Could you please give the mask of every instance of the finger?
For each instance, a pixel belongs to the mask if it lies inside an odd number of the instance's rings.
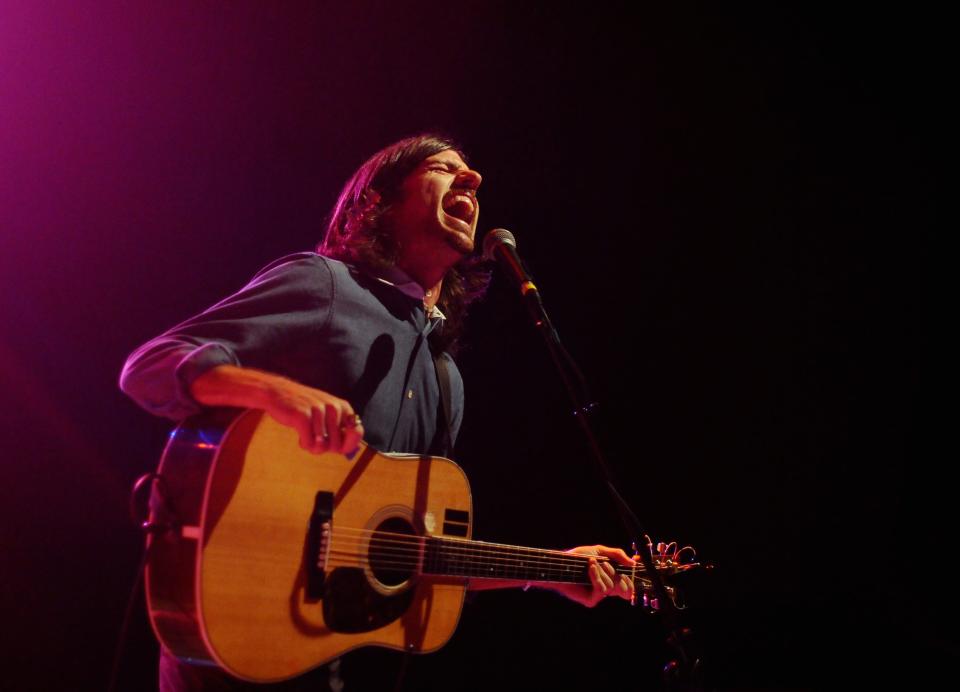
[[[607,592],[607,588],[604,584],[601,575],[599,567],[595,561],[591,560],[588,569],[588,574],[593,588],[605,594]]]
[[[338,452],[342,451],[342,443],[341,418],[339,406],[329,403],[326,407],[326,429],[328,437],[328,449]]]
[[[298,434],[300,447],[306,451],[312,452],[315,443],[313,429],[309,416],[297,420],[293,426]]]
[[[343,430],[343,447],[341,450],[342,453],[347,454],[352,453],[357,447],[363,436],[364,431],[361,423],[351,424],[355,414],[351,411],[345,412],[345,416],[348,420],[349,424]]]
[[[348,454],[354,452],[363,438],[364,431],[361,425],[353,428],[348,429],[345,434],[343,444],[343,453]]]
[[[291,411],[287,420],[279,421],[295,430],[298,436],[299,446],[306,451],[311,452],[314,444],[314,436],[312,422],[309,412],[295,411]]]
[[[605,574],[611,578],[611,583],[616,577],[616,570],[613,564],[608,560],[604,560],[606,561],[599,562]]]
[[[614,588],[614,582],[613,578],[606,570],[603,566],[598,566],[598,572],[599,578],[604,587],[603,592],[608,595]]]
[[[340,427],[342,446],[341,453],[350,453],[355,449],[360,439],[360,433],[357,429],[362,427],[360,416],[356,415],[349,403],[344,400],[341,412]]]
[[[599,545],[596,546],[597,554],[611,559],[621,564],[629,566],[634,564],[635,560],[627,555],[622,549]]]
[[[313,437],[311,451],[318,454],[326,451],[329,447],[329,437],[326,425],[324,408],[320,406],[314,406],[311,410],[311,414]]]
[[[596,560],[598,580],[602,587],[605,595],[609,595],[610,589],[614,586],[614,582],[607,570],[605,561],[599,560]]]
[[[613,581],[603,568],[604,567],[595,561],[594,564],[597,583],[599,586],[601,592],[605,595],[609,594],[613,587]]]

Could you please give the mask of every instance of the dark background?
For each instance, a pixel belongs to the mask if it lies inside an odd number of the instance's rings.
[[[514,230],[556,325],[600,400],[600,434],[623,491],[653,536],[692,544],[717,569],[690,613],[709,656],[711,686],[726,690],[821,689],[874,681],[929,685],[957,663],[956,606],[941,566],[949,554],[950,489],[935,390],[934,326],[949,315],[935,304],[942,287],[929,276],[942,200],[933,192],[945,130],[945,20],[918,10],[662,10],[641,4],[477,3],[13,3],[0,11],[0,369],[5,414],[0,430],[0,610],[4,615],[2,658],[7,689],[104,689],[142,541],[127,517],[127,488],[156,463],[169,425],[138,410],[114,385],[126,354],[141,342],[233,291],[274,257],[312,247],[342,182],[371,152],[405,135],[436,128],[458,137],[483,176],[481,230],[502,226]],[[474,317],[461,363],[469,398],[458,458],[473,480],[477,538],[535,546],[629,545],[585,455],[545,351],[508,286],[499,277]],[[588,611],[546,592],[481,593],[445,650],[412,660],[407,689],[653,688],[663,635],[650,617],[613,600]],[[153,687],[157,648],[138,604],[121,669],[120,690]],[[390,681],[400,656],[368,650],[349,666]]]

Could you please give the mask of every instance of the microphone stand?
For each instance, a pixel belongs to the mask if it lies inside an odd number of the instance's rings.
[[[521,287],[524,302],[535,326],[543,338],[574,409],[573,413],[587,441],[592,458],[603,476],[606,486],[628,535],[646,536],[637,517],[616,487],[611,469],[604,456],[589,418],[589,413],[596,405],[591,399],[582,373],[569,353],[562,345],[557,332],[548,318],[536,287],[528,279],[528,285]],[[699,692],[702,688],[702,659],[696,649],[691,630],[681,624],[679,610],[667,592],[652,556],[652,544],[647,536],[647,544],[637,551],[649,577],[657,603],[654,609],[659,614],[661,622],[668,632],[667,643],[676,651],[676,658],[667,662],[662,672],[666,689],[678,692]]]

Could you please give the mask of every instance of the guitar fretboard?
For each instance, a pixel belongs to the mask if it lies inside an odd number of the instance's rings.
[[[564,552],[457,539],[429,537],[424,547],[423,573],[436,575],[528,581],[589,584],[587,570],[589,558]]]

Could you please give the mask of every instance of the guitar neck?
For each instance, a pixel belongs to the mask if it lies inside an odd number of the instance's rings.
[[[433,575],[520,581],[583,584],[591,583],[587,572],[590,557],[570,554],[561,551],[540,549],[451,538],[429,537],[424,548],[422,573]],[[628,574],[633,570],[625,570]]]

